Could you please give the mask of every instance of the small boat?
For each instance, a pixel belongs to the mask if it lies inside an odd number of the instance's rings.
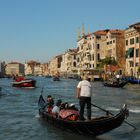
[[[52,76],[51,75],[47,75],[44,77],[48,78],[52,78]]]
[[[111,115],[105,114],[107,115],[96,118],[92,118],[90,121],[86,121],[76,120],[77,121],[68,120],[57,117],[54,116],[46,111],[45,110],[46,103],[41,93],[38,103],[39,109],[39,114],[44,121],[46,121],[51,124],[57,126],[57,127],[62,129],[63,130],[70,130],[72,132],[79,134],[85,135],[89,135],[96,136],[101,135],[110,131],[120,126],[124,121],[128,114],[128,110],[126,105],[125,105],[121,108],[119,113],[115,115]]]
[[[121,88],[125,86],[128,82],[123,80],[119,80],[121,81],[108,81],[104,82],[104,86],[110,87],[114,87]]]
[[[14,87],[18,87],[31,88],[35,88],[36,84],[36,80],[32,79],[20,78],[18,79],[17,79],[14,81],[12,81],[12,86]]]
[[[53,81],[60,81],[60,78],[55,76],[54,78],[53,76]]]

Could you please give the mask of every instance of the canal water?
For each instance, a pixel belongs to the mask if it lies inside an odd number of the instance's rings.
[[[43,96],[47,97],[48,93],[52,95],[55,101],[58,99],[62,99],[62,101],[67,102],[73,103],[78,107],[78,99],[75,98],[76,86],[79,82],[77,80],[69,79],[62,79],[58,82],[54,81],[50,78],[40,77],[33,77],[37,82],[37,88],[33,89],[27,89],[15,88],[11,86],[11,79],[0,79],[0,87],[2,87],[2,92],[0,95],[0,140],[139,140],[140,138],[140,85],[134,85],[128,84],[123,88],[117,88],[105,87],[102,82],[93,82],[92,85],[93,85],[92,102],[98,106],[108,110],[113,113],[118,113],[120,108],[123,104],[127,104],[130,112],[128,117],[126,121],[135,126],[138,130],[135,130],[130,126],[128,124],[124,123],[118,128],[114,130],[103,135],[97,137],[89,136],[84,136],[61,130],[49,124],[42,121],[38,114],[38,100],[43,87]],[[101,115],[106,113],[92,106],[92,115],[95,116]]]

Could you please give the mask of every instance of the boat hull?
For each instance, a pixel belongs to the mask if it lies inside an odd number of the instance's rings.
[[[134,84],[140,84],[140,79],[136,79],[132,80],[128,80],[129,83]]]
[[[33,88],[36,86],[36,81],[32,79],[27,79],[17,82],[16,81],[12,82],[12,86],[15,87],[20,87]]]

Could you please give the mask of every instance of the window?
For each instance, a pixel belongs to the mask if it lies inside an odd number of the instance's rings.
[[[130,39],[130,45],[133,45],[134,43],[134,38]]]
[[[100,44],[97,44],[97,49],[100,49]]]
[[[73,66],[76,67],[76,62],[73,62]]]
[[[92,58],[94,61],[94,55],[93,53]]]
[[[136,37],[136,43],[139,43],[139,37]]]
[[[97,56],[97,60],[100,60],[100,54],[98,52]]]
[[[77,62],[80,62],[80,60],[81,59],[77,58]]]
[[[91,68],[91,64],[89,64],[89,68]]]
[[[97,39],[101,39],[101,36],[99,35],[96,36]]]
[[[136,49],[136,57],[139,57],[139,49]]]
[[[132,61],[130,61],[130,67],[133,67],[134,66],[134,62]]]
[[[91,55],[89,55],[88,58],[89,61],[91,61]]]
[[[126,46],[128,46],[128,40],[126,40]]]

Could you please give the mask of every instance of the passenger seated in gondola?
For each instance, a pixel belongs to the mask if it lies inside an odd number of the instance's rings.
[[[61,105],[61,109],[59,113],[59,117],[65,120],[69,120],[76,121],[79,117],[79,112],[77,108],[76,108],[74,104],[70,104],[70,106],[68,103],[64,103]]]
[[[56,106],[54,106],[52,110],[52,114],[56,117],[58,117],[59,116],[60,108],[62,102],[60,98],[58,101],[57,99]]]
[[[51,95],[49,95],[47,96],[47,100],[46,111],[49,113],[51,113],[52,109],[53,109],[54,101]]]

